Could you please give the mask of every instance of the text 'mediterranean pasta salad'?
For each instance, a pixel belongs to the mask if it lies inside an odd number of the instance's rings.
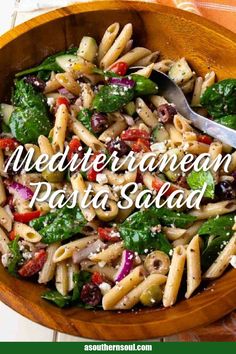
[[[190,67],[185,58],[174,60],[161,58],[158,51],[154,52],[142,47],[135,47],[132,38],[132,24],[127,24],[121,29],[119,23],[113,23],[106,30],[99,45],[93,37],[83,36],[78,49],[74,47],[46,58],[40,65],[16,74],[12,96],[11,104],[1,103],[0,170],[0,245],[2,264],[11,275],[47,285],[48,289],[41,297],[61,307],[76,306],[93,309],[114,310],[125,310],[140,306],[173,306],[179,298],[188,298],[198,291],[203,279],[214,279],[222,275],[230,263],[235,267],[236,259],[236,153],[233,148],[194,128],[188,118],[182,116],[174,105],[158,94],[158,83],[151,81],[152,70],[162,71],[178,84],[191,102],[191,106],[201,114],[231,128],[236,129],[236,79],[231,78],[215,83],[216,75],[212,70],[204,78],[197,75]],[[62,202],[62,196],[68,200],[77,192],[73,206]],[[138,165],[129,170],[128,159],[132,155]],[[49,160],[59,164],[54,170],[45,165]],[[88,189],[90,193],[87,204],[82,203]],[[27,160],[31,153],[32,167],[27,169]],[[148,171],[147,166],[151,155],[153,169]],[[190,203],[190,194],[193,201],[201,202],[199,207]],[[44,167],[41,171],[37,166],[39,159]],[[114,172],[114,156],[119,167]],[[160,167],[163,156],[167,157],[166,163]],[[210,164],[218,160],[218,169]],[[129,71],[135,65],[141,68]],[[171,165],[171,159],[175,160],[176,166]],[[91,200],[96,199],[96,208]],[[207,162],[209,169],[203,169]],[[159,204],[154,203],[158,196]],[[126,197],[122,194],[125,187]],[[186,169],[181,164],[184,160]],[[71,169],[72,161],[75,168]]]

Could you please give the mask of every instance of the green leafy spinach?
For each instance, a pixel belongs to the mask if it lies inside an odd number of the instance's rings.
[[[85,109],[81,109],[78,114],[78,119],[89,131],[93,133],[93,131],[91,127],[91,118],[93,113],[90,109],[84,108]]]
[[[10,261],[9,261],[7,266],[8,272],[12,275],[17,276],[17,268],[19,263],[21,262],[22,258],[18,241],[19,241],[19,237],[17,235],[13,241],[9,242],[8,246],[10,251]]]
[[[201,190],[206,182],[207,185],[203,196],[213,199],[214,197],[215,186],[212,174],[211,175],[210,171],[205,171],[201,170],[199,171],[193,171],[189,174],[187,178],[187,182],[191,189],[196,190]]]

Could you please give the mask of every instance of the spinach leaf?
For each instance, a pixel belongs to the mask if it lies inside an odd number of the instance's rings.
[[[78,273],[74,273],[73,277],[74,287],[72,295],[72,301],[79,301],[80,299],[80,295],[83,285],[89,282],[90,282],[91,278],[91,273],[90,273],[86,271],[81,271]]]
[[[209,172],[211,171],[193,171],[188,175],[187,180],[187,182],[191,189],[196,190],[201,190],[203,187],[205,182],[206,184],[207,182],[207,187],[205,191],[204,196],[210,198],[214,199],[214,194],[215,186],[213,178],[211,173]]]
[[[50,301],[56,305],[61,308],[66,307],[72,305],[77,305],[81,307],[87,307],[85,306],[87,305],[80,301],[80,295],[83,285],[90,281],[91,277],[91,273],[90,273],[86,271],[81,271],[78,273],[73,273],[74,288],[71,294],[69,294],[65,296],[61,295],[57,290],[50,290],[44,293],[41,297],[46,300]],[[88,308],[93,308],[93,307],[88,305]]]
[[[50,290],[41,295],[42,298],[52,302],[56,305],[61,308],[65,307],[71,304],[71,296],[69,295],[64,296],[61,294],[56,290]]]
[[[161,224],[165,226],[171,226],[173,225],[178,228],[185,228],[191,225],[197,218],[191,215],[182,212],[174,211],[163,207],[158,209],[156,208],[151,208],[152,212],[155,213],[157,218],[159,218]]]
[[[51,128],[51,124],[46,114],[35,107],[31,107],[33,108],[28,108],[24,109],[20,108],[16,108],[13,112],[10,119],[10,127],[12,135],[19,141],[23,144],[30,143],[37,144],[38,138],[41,135],[47,136],[49,133]]]
[[[13,102],[16,107],[12,113],[10,119],[9,125],[11,129],[13,136],[17,138],[17,140],[24,144],[29,143],[37,143],[38,138],[41,134],[47,136],[51,128],[51,123],[49,119],[48,108],[46,103],[46,99],[42,93],[38,92],[34,89],[32,85],[26,82],[22,79],[23,80],[16,81],[14,93],[12,99]]]
[[[38,231],[42,237],[42,242],[49,244],[64,240],[65,240],[80,232],[85,225],[86,221],[83,216],[79,208],[76,207],[72,209],[65,207],[60,210],[56,218],[49,225]]]
[[[200,235],[204,235],[223,236],[230,236],[234,233],[233,232],[232,228],[234,224],[234,215],[232,214],[228,214],[230,215],[225,215],[215,218],[210,219],[203,224],[198,231],[199,236]]]
[[[17,268],[22,259],[22,254],[21,256],[20,248],[18,243],[19,239],[19,236],[17,236],[13,241],[9,242],[8,246],[11,254],[10,259],[10,260],[7,267],[8,271],[11,275],[17,276]]]
[[[232,115],[229,115],[222,117],[219,118],[214,120],[216,122],[232,129],[236,129],[236,114]]]
[[[48,57],[39,65],[35,67],[28,69],[27,69],[16,74],[15,76],[18,77],[26,75],[33,73],[40,73],[39,76],[41,79],[45,79],[45,75],[47,77],[47,72],[50,74],[51,71],[59,72],[63,72],[64,71],[56,62],[56,58],[63,55],[68,54],[74,54],[76,53],[78,48],[71,48],[71,49],[64,51],[59,52],[53,55]],[[46,72],[46,73],[42,73],[45,74],[42,76],[41,72]]]
[[[112,84],[110,85],[104,85],[95,96],[94,100],[93,101],[93,108],[97,110],[99,112],[112,112],[116,111],[120,109],[126,104],[132,100],[134,96],[134,89],[123,86],[121,86]]]
[[[89,131],[93,133],[93,131],[91,127],[91,123],[92,111],[90,109],[84,108],[85,109],[81,109],[78,114],[78,119]]]
[[[201,264],[202,268],[204,271],[208,269],[210,266],[215,260],[226,245],[230,239],[232,237],[229,235],[223,235],[213,239],[207,246],[202,253],[201,260]]]
[[[220,117],[228,115],[236,114],[236,79],[225,79],[217,83],[206,89],[204,93],[201,98],[201,105],[208,110],[209,114],[214,117]]]
[[[34,219],[29,222],[29,225],[35,229],[37,231],[38,231],[43,228],[47,226],[53,222],[56,217],[57,217],[60,212],[60,209],[57,210],[49,213],[38,218]]]
[[[124,239],[126,248],[139,252],[139,253],[143,253],[145,249],[151,250],[155,249],[159,249],[168,254],[171,249],[171,246],[169,242],[166,238],[164,234],[160,232],[156,232],[152,231],[152,228],[160,223],[157,214],[150,209],[143,211],[139,211],[131,215],[125,222],[120,225],[119,230],[122,238]]]
[[[136,97],[137,96],[148,95],[152,95],[157,93],[158,92],[158,88],[157,84],[153,81],[143,76],[136,74],[131,74],[131,77],[135,82],[136,83],[134,88]]]

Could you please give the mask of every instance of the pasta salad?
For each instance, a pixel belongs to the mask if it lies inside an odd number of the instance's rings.
[[[227,79],[216,83],[216,74],[212,71],[201,77],[194,72],[185,58],[174,60],[161,58],[159,51],[153,52],[147,48],[135,47],[132,38],[132,24],[127,24],[121,29],[119,23],[113,23],[107,29],[99,44],[92,37],[84,36],[79,45],[48,57],[39,65],[16,74],[11,103],[1,103],[0,170],[0,244],[2,264],[11,275],[47,285],[48,289],[41,297],[60,307],[76,306],[109,310],[128,310],[138,306],[173,306],[183,294],[187,300],[199,290],[202,281],[216,278],[222,275],[230,263],[235,264],[236,246],[236,226],[235,221],[236,199],[236,153],[231,147],[194,128],[188,118],[182,116],[174,105],[159,94],[158,83],[152,81],[152,70],[159,70],[169,75],[187,96],[193,108],[203,115],[231,128],[236,129],[236,79]],[[197,192],[203,190],[199,208],[184,204],[191,194],[196,198]],[[201,167],[208,158],[209,170],[195,169],[185,156],[191,153],[193,164],[199,161]],[[141,170],[141,164],[129,171],[127,158],[131,153],[136,162],[145,161]],[[169,159],[162,169],[158,164],[165,154],[170,160],[173,156],[178,167],[172,168]],[[69,200],[74,192],[78,192],[73,206],[62,202],[61,195]],[[152,171],[146,169],[150,152],[157,165]],[[96,197],[97,207],[90,203],[85,204],[81,201],[90,189],[89,201]],[[222,160],[217,169],[209,164],[221,156]],[[46,165],[46,159],[59,164],[53,170]],[[119,167],[115,172],[111,165],[116,157]],[[34,164],[27,169],[27,160],[29,156]],[[185,172],[180,165],[184,159],[187,166]],[[151,202],[159,196],[159,207]],[[39,159],[44,167],[41,171],[37,166]],[[104,204],[101,200],[104,192],[107,197]],[[164,203],[171,199],[172,207]],[[121,190],[127,185],[125,196]],[[178,203],[178,194],[182,199],[183,203]],[[120,199],[124,207],[119,207]],[[97,169],[93,164],[97,160]],[[71,170],[72,161],[75,167]]]

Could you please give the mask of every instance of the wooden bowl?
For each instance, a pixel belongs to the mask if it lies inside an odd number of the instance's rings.
[[[0,38],[0,93],[1,101],[8,95],[14,73],[25,68],[35,65],[48,55],[67,48],[72,44],[77,45],[84,34],[100,39],[106,27],[116,20],[123,25],[128,22],[132,22],[134,29],[134,38],[137,43],[153,50],[160,50],[164,56],[175,59],[184,55],[196,71],[202,75],[211,70],[215,70],[219,79],[231,77],[236,77],[235,55],[236,51],[236,35],[225,29],[202,18],[186,12],[149,3],[120,1],[118,2],[111,1],[107,2],[89,2],[57,10],[31,20],[17,27]],[[45,287],[25,281],[12,278],[1,266],[0,271],[0,299],[15,310],[30,319],[41,324],[59,331],[88,338],[108,340],[130,340],[145,339],[169,335],[207,324],[218,319],[236,308],[236,270],[232,270],[216,281],[207,289],[188,300],[182,300],[173,307],[166,309],[145,309],[136,313],[131,311],[122,313],[98,311],[92,311],[76,308],[62,310],[41,299],[40,296]]]

